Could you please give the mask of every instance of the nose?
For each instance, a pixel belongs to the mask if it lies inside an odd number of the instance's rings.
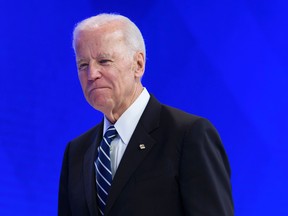
[[[95,64],[90,64],[87,72],[88,74],[87,73],[88,80],[95,80],[101,77],[101,73],[99,67]]]

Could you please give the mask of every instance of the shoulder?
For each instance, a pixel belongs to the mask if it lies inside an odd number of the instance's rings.
[[[97,133],[98,131],[99,133],[100,127],[101,125],[99,124],[95,126],[86,131],[77,137],[72,140],[71,139],[71,143],[77,143],[81,142],[80,143],[84,141],[88,140],[92,138],[93,140],[93,138]]]
[[[177,108],[159,102],[152,94],[149,102],[147,106],[146,112],[144,115],[145,119],[157,119],[157,121],[152,122],[158,124],[163,128],[174,130],[173,135],[177,131],[181,131],[182,133],[188,130],[190,131],[191,129],[195,131],[195,127],[199,129],[200,130],[205,130],[209,128],[210,129],[215,130],[214,126],[212,124],[209,120],[204,117],[186,112]]]
[[[200,118],[202,118],[201,117],[184,111],[174,107],[163,104],[162,105],[162,115],[164,115],[171,118],[179,119],[179,121],[194,121]]]
[[[174,124],[173,125],[191,128],[192,127],[196,127],[203,128],[203,129],[207,127],[213,127],[213,126],[209,120],[201,116],[189,113],[179,109],[169,106],[162,104],[161,120],[164,122],[171,122]]]
[[[102,124],[99,124],[95,126],[77,137],[70,141],[67,146],[67,150],[69,151],[69,155],[75,155],[84,154],[89,147],[94,143],[96,139],[98,134],[102,132]]]

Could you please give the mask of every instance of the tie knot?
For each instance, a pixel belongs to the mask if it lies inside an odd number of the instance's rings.
[[[109,127],[105,133],[104,136],[106,138],[109,143],[117,136],[117,131],[116,129],[113,125]]]

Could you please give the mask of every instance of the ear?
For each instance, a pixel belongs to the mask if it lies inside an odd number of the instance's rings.
[[[135,72],[135,77],[140,78],[143,76],[145,69],[145,60],[144,53],[139,51],[139,52],[136,53],[134,57],[135,57],[135,65],[136,63]]]

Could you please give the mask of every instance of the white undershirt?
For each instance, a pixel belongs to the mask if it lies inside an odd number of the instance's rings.
[[[150,98],[150,95],[145,87],[142,92],[139,96],[134,102],[120,117],[114,125],[118,133],[117,137],[111,142],[110,153],[111,164],[112,178],[113,178],[128,144],[143,112]],[[103,137],[108,128],[111,124],[104,115]]]

